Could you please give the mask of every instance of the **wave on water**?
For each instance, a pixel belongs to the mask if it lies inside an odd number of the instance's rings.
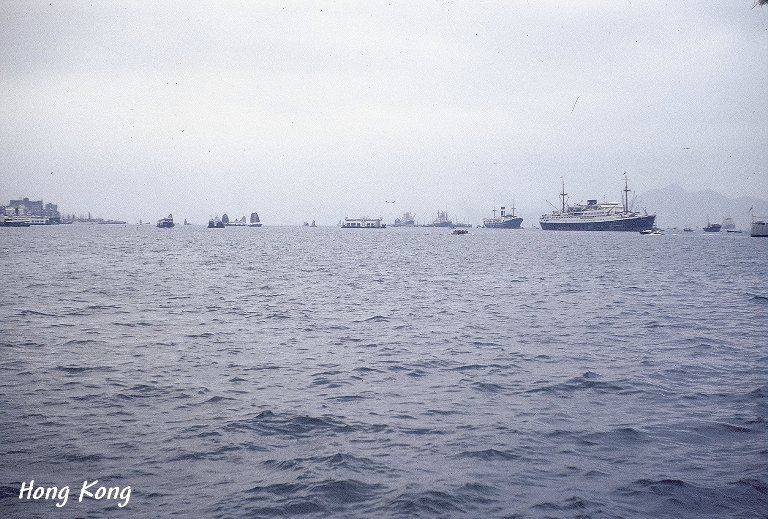
[[[636,233],[474,232],[471,246],[432,228],[353,233],[330,227],[305,232],[286,226],[212,232],[204,227],[184,226],[160,232],[153,226],[71,226],[42,227],[27,233],[4,233],[4,243],[33,268],[19,273],[17,261],[0,263],[5,298],[0,310],[0,460],[6,479],[0,482],[0,517],[300,517],[399,518],[422,517],[739,518],[766,517],[768,493],[766,430],[768,285],[759,266],[768,263],[768,251],[737,239],[684,240],[672,235],[648,242]],[[51,503],[19,501],[19,482],[32,480],[76,486],[85,477],[135,489],[127,508],[71,502],[61,513]]]

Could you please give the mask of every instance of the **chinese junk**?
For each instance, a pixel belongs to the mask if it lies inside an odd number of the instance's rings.
[[[260,221],[259,216],[257,212],[252,212],[250,216],[250,221],[249,226],[252,227],[260,227],[263,225]]]
[[[598,203],[596,199],[587,201],[587,205],[579,204],[572,206],[567,205],[564,184],[560,196],[562,200],[562,208],[546,215],[542,215],[539,221],[542,229],[547,230],[573,230],[596,231],[640,231],[654,228],[655,215],[642,214],[630,210],[629,206],[627,181],[625,176],[623,204],[612,202],[604,202]]]

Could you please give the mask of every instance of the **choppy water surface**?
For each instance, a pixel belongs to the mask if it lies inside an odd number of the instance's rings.
[[[206,517],[765,517],[768,509],[768,395],[768,241],[741,236],[670,235],[646,237],[635,233],[572,233],[478,229],[463,237],[438,229],[239,228],[70,226],[0,230],[2,297],[0,314],[0,515],[7,517],[165,517],[179,515]],[[56,508],[52,501],[19,501],[19,486],[32,478],[39,484],[79,487],[87,479],[133,488],[128,507],[91,500]]]

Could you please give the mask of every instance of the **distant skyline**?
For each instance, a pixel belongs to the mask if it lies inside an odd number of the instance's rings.
[[[447,3],[297,2],[217,2],[212,4],[85,2],[4,2],[0,9],[0,203],[23,196],[58,203],[61,211],[138,221],[172,214],[198,222],[225,212],[236,218],[257,210],[266,224],[334,223],[345,216],[381,215],[389,220],[409,209],[422,221],[444,208],[460,220],[489,216],[494,206],[514,204],[525,214],[556,204],[562,177],[574,201],[595,197],[619,200],[625,171],[637,194],[675,184],[689,191],[712,189],[730,197],[768,197],[768,8],[749,0],[685,3],[590,1],[576,3],[545,1],[533,2]]]

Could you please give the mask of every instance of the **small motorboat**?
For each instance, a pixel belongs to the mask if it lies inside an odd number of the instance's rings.
[[[466,229],[454,229],[452,232],[453,235],[464,235],[469,233],[470,232]]]

